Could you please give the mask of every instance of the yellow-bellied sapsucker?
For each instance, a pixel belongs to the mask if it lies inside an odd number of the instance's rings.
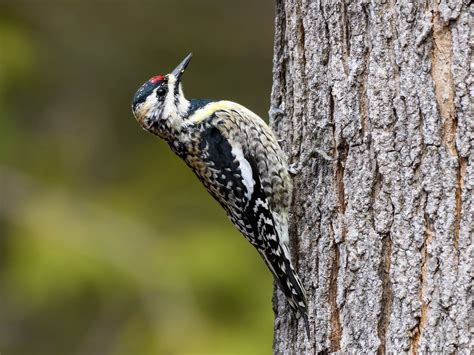
[[[288,246],[288,221],[287,212],[291,201],[292,189],[286,158],[271,130],[261,118],[243,106],[230,101],[188,100],[184,97],[181,84],[181,76],[192,58],[190,53],[176,68],[172,73],[164,76],[154,76],[139,88],[134,97],[132,107],[134,116],[143,128],[167,141],[172,150],[191,168],[209,192],[222,206],[231,220],[248,241],[256,248],[273,274],[279,286],[287,298],[292,309],[302,315],[306,329],[309,335],[309,328],[305,292],[292,264]]]

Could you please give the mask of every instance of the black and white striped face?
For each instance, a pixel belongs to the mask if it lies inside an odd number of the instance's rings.
[[[144,129],[161,137],[166,139],[175,131],[179,131],[183,122],[183,118],[186,114],[189,108],[189,101],[185,99],[180,83],[172,73],[165,76],[154,76],[140,87],[134,96],[132,106],[133,114],[137,120]]]
[[[183,74],[192,57],[192,53],[189,53],[171,73],[165,76],[154,76],[139,88],[133,97],[132,110],[134,115],[137,120],[144,129],[158,136],[167,140],[171,140],[173,136],[180,132],[184,124],[184,117],[186,117],[191,104],[184,96],[180,82]]]

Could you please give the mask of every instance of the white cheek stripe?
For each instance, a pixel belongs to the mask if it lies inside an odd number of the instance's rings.
[[[181,84],[179,84],[178,91],[178,97],[179,99],[177,105],[179,106],[177,107],[180,114],[184,114],[188,111],[190,104],[190,102],[189,101],[185,99]]]
[[[253,193],[254,189],[255,182],[252,175],[252,169],[249,162],[245,158],[241,147],[233,147],[232,150],[233,155],[235,156],[239,164],[244,184],[247,190],[245,195],[247,200],[250,200]]]
[[[176,80],[173,75],[169,75],[168,78],[168,91],[165,98],[163,116],[166,117],[174,117],[178,114],[174,101],[174,88],[176,84]]]

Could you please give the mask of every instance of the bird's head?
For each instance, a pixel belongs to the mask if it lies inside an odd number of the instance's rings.
[[[185,117],[189,109],[190,105],[189,101],[184,96],[181,84],[181,79],[184,72],[192,57],[191,52],[170,74],[154,76],[140,87],[133,97],[132,108],[133,113],[136,119],[144,129],[161,137],[166,139],[170,139],[174,133],[178,132],[183,125]]]

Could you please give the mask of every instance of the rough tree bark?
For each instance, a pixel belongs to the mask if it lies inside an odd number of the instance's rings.
[[[473,124],[470,99],[473,88],[471,72],[470,24],[469,1],[350,1],[277,0],[272,101],[272,125],[292,163],[301,160],[316,148],[320,151],[294,180],[295,191],[290,223],[292,250],[299,272],[308,294],[312,337],[308,342],[301,321],[293,320],[282,295],[277,290],[274,297],[275,321],[274,353],[331,353],[468,353],[471,339],[469,324],[472,249],[471,242],[473,169],[471,156]]]

